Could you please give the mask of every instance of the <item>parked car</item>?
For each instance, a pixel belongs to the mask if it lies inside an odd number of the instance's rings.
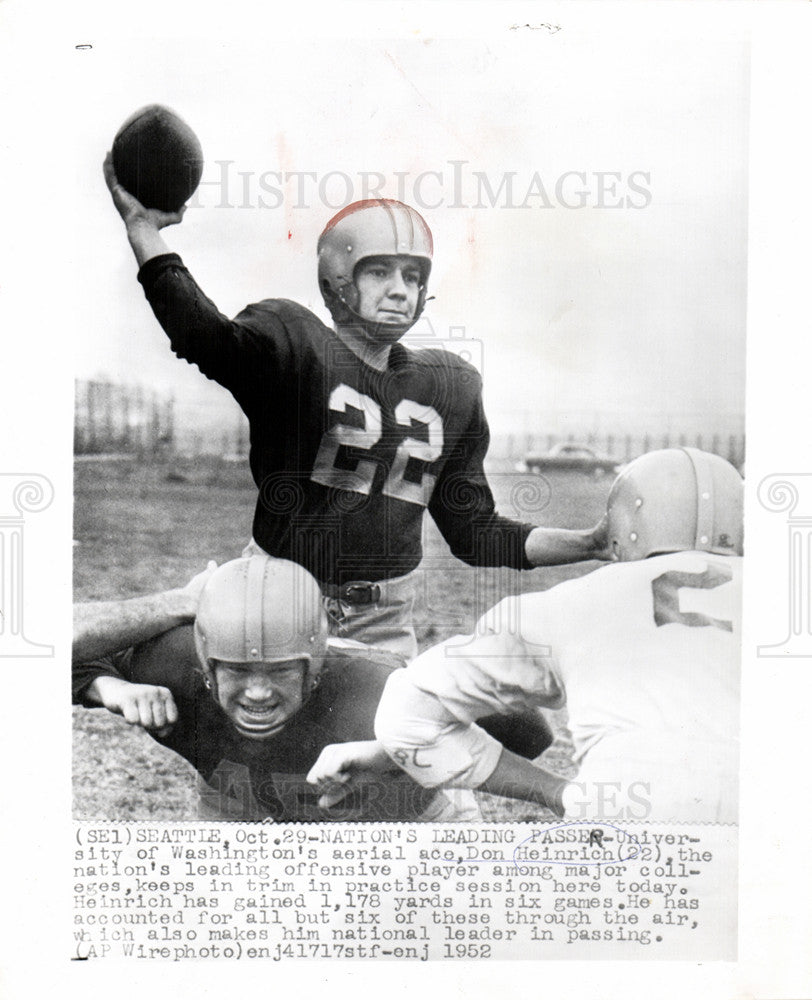
[[[564,470],[581,471],[599,478],[607,473],[617,474],[623,466],[616,459],[597,452],[591,446],[568,442],[555,444],[547,453],[531,452],[517,464],[517,471],[539,473],[550,470]]]

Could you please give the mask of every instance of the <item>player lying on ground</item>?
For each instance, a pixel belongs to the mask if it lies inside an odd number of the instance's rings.
[[[353,203],[329,221],[317,244],[319,289],[335,323],[332,330],[301,304],[270,298],[245,308],[233,321],[224,316],[202,292],[177,254],[171,253],[159,230],[180,221],[183,214],[146,209],[118,184],[109,155],[104,174],[140,268],[138,279],[175,352],[231,391],[251,423],[251,472],[260,491],[254,518],[252,549],[301,563],[316,577],[329,601],[333,631],[413,658],[417,651],[414,629],[415,570],[420,561],[423,511],[427,507],[455,556],[471,565],[528,568],[604,557],[604,526],[582,531],[542,528],[498,516],[482,467],[490,436],[482,405],[480,376],[471,365],[443,349],[412,351],[397,343],[423,313],[433,252],[432,234],[422,217],[405,203],[383,199]]]
[[[403,662],[393,654],[327,643],[326,619],[317,583],[300,565],[262,555],[236,560],[194,580],[185,588],[129,601],[76,606],[77,640],[74,652],[74,700],[87,706],[101,705],[148,731],[158,741],[189,761],[199,773],[200,818],[295,821],[316,820],[421,820],[478,819],[479,813],[471,793],[449,795],[424,789],[395,768],[354,782],[354,793],[335,808],[322,808],[304,776],[327,744],[372,740],[375,709],[387,676]],[[521,752],[539,755],[552,739],[543,722],[531,716],[510,728]]]
[[[504,600],[482,619],[474,636],[453,638],[425,652],[407,669],[389,678],[376,717],[376,735],[390,757],[424,787],[481,788],[540,803],[562,805],[572,818],[735,823],[737,816],[738,707],[743,490],[740,475],[724,459],[692,449],[673,449],[646,454],[629,465],[614,483],[608,502],[608,535],[616,563],[543,592]],[[474,721],[487,712],[514,712],[533,706],[560,707],[566,704],[579,772],[574,783],[549,775],[495,743]],[[311,772],[311,780],[325,788],[345,771],[341,747],[331,747]],[[354,750],[351,766],[372,768],[383,760],[374,743]]]

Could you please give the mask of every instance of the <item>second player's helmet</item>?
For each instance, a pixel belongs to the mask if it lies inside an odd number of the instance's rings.
[[[743,481],[735,468],[719,456],[691,448],[677,448],[649,452],[632,461],[619,475],[612,487],[607,505],[609,548],[620,561],[643,559],[651,555],[676,551],[695,550],[727,555],[741,555],[743,546]]]
[[[356,311],[357,291],[354,280],[357,267],[362,260],[371,257],[397,255],[406,255],[416,258],[421,267],[421,285],[414,317],[403,328],[404,332],[416,322],[424,308],[433,254],[432,234],[424,219],[416,210],[401,202],[389,199],[372,199],[349,204],[329,221],[318,241],[318,277],[321,294],[336,323],[367,324]]]
[[[205,677],[211,682],[214,662],[239,663],[259,662],[270,665],[297,659],[305,661],[304,682],[305,693],[309,694],[317,682],[326,650],[327,624],[320,588],[314,578],[299,564],[263,555],[257,555],[228,562],[218,568],[208,580],[201,596],[194,627],[196,649]]]

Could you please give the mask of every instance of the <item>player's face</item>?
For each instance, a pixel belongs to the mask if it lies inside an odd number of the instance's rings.
[[[359,265],[355,275],[355,283],[358,293],[357,311],[364,319],[384,326],[400,326],[411,321],[415,315],[421,284],[421,267],[414,258],[407,256],[381,256],[364,259]]]
[[[214,666],[218,702],[241,734],[251,739],[262,740],[276,735],[303,705],[306,661],[299,659],[270,664],[259,662],[235,663],[218,663]]]

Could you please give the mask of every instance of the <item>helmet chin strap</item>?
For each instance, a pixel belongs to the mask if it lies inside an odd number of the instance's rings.
[[[321,671],[317,672],[315,677],[312,676],[313,672],[311,669],[312,665],[312,661],[305,661],[302,682],[302,708],[312,696],[319,684],[321,675]]]
[[[212,699],[219,705],[219,695],[215,669],[211,660],[206,662],[208,668],[204,675],[204,683]]]
[[[354,329],[362,331],[376,347],[381,344],[379,337],[380,331],[387,331],[390,335],[395,333],[397,338],[387,337],[383,343],[391,342],[395,339],[399,339],[413,327],[415,321],[405,324],[393,324],[374,322],[365,319],[359,316],[354,316],[348,321],[342,322],[336,321],[336,327],[347,329]]]
[[[373,336],[382,328],[390,331],[397,330],[401,336],[414,326],[422,314],[425,304],[429,299],[418,299],[418,304],[412,319],[406,323],[400,324],[394,324],[374,322],[363,317],[346,299],[343,288],[337,293],[328,288],[330,298],[333,303],[340,303],[347,316],[346,320],[337,314],[338,310],[330,309],[334,322],[338,325],[353,326],[359,326]],[[345,286],[355,289],[355,285]]]

